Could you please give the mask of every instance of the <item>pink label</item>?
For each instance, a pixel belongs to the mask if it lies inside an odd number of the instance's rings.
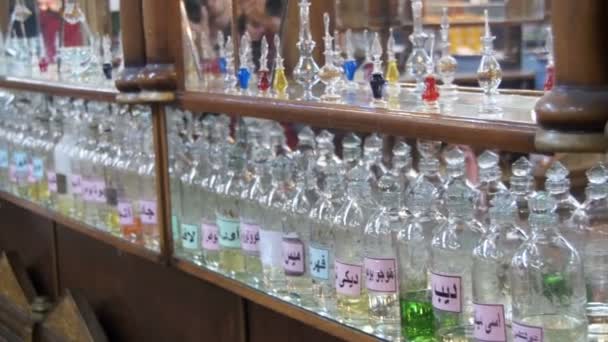
[[[505,319],[504,314],[504,306],[500,304],[474,304],[474,336],[476,340],[490,342],[506,342],[507,340]]]
[[[207,224],[203,223],[201,226],[202,230],[202,245],[204,249],[212,251],[216,251],[220,249],[218,236],[219,232],[217,225],[213,224]]]
[[[342,295],[354,297],[361,295],[362,270],[362,266],[360,265],[349,264],[336,261],[335,264],[335,270],[336,282],[335,284],[337,293]]]
[[[431,273],[431,286],[433,307],[440,310],[457,313],[461,313],[462,309],[461,282],[461,277],[459,276],[448,275],[436,273]]]
[[[260,232],[260,226],[258,225],[241,222],[240,225],[240,231],[241,247],[244,251],[256,253],[259,252],[259,248],[258,243],[260,239],[259,230]]]
[[[121,226],[124,226],[133,225],[134,223],[134,218],[133,207],[131,203],[127,202],[119,202],[117,208],[118,206],[119,222]]]
[[[283,267],[286,275],[292,275],[296,276],[304,274],[305,270],[305,261],[304,246],[299,240],[295,239],[284,239],[282,242],[282,247]]]
[[[56,193],[58,190],[58,188],[56,174],[55,172],[51,170],[47,170],[47,179],[49,191],[52,193]]]
[[[71,193],[75,195],[83,195],[83,199],[84,199],[83,190],[83,181],[84,181],[80,175],[74,174],[70,176],[71,189]]]
[[[396,293],[398,290],[396,260],[392,258],[364,258],[364,264],[366,280],[366,286],[368,290],[377,292]]]
[[[106,189],[105,185],[105,181],[101,180],[96,180],[92,182],[93,194],[92,200],[97,203],[105,203],[106,201],[105,191]]]
[[[153,225],[157,224],[157,217],[156,213],[157,209],[157,201],[143,201],[143,200],[139,202],[140,208],[140,218],[143,224],[149,225]]]
[[[14,165],[11,162],[11,165],[9,167],[9,180],[12,182],[17,182],[17,179]]]
[[[528,342],[532,341],[537,342],[543,342],[544,336],[542,327],[532,326],[520,323],[514,322],[512,324],[512,328],[513,342]]]

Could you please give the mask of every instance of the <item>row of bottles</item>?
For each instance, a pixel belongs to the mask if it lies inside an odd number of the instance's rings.
[[[482,341],[586,341],[588,328],[591,335],[603,332],[608,305],[605,268],[608,248],[603,221],[608,211],[608,171],[601,163],[588,171],[587,199],[581,204],[570,194],[567,168],[557,161],[546,172],[545,191],[537,191],[530,162],[523,156],[513,164],[508,186],[504,184],[498,154],[488,150],[476,157],[469,149],[453,146],[443,150],[440,142],[419,140],[417,170],[413,164],[413,151],[405,141],[397,139],[390,154],[385,152],[385,140],[375,133],[363,139],[350,132],[341,139],[341,158],[336,155],[335,136],[325,129],[316,134],[307,126],[299,128],[297,145],[291,150],[280,123],[252,118],[233,120],[223,115],[198,115],[174,110],[170,113],[169,150],[174,239],[177,253],[199,265],[237,279],[273,295],[387,339],[457,338],[466,335]],[[478,180],[468,180],[472,174],[478,174]]]
[[[11,93],[3,92],[1,98],[0,123],[0,189],[44,206],[94,227],[154,250],[159,250],[159,234],[155,180],[155,164],[151,133],[151,113],[147,106],[120,106],[112,104],[59,97],[50,97],[35,93]]]

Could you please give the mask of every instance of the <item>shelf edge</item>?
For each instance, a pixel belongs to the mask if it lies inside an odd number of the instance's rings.
[[[38,92],[56,96],[76,97],[95,101],[114,102],[118,91],[112,89],[102,88],[96,88],[93,86],[84,86],[66,83],[15,77],[9,76],[0,76],[0,88],[15,90]]]

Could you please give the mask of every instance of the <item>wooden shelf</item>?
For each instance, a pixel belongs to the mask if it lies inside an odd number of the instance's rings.
[[[172,263],[174,267],[195,277],[209,282],[248,300],[320,330],[346,341],[377,341],[381,340],[377,337],[349,327],[340,323],[274,297],[253,288],[243,283],[202,267],[196,265],[190,262],[179,259],[173,259]]]
[[[177,103],[181,108],[197,112],[208,112],[247,116],[276,120],[282,122],[301,123],[323,128],[335,128],[358,132],[378,132],[392,135],[440,140],[447,143],[464,144],[478,147],[493,148],[513,152],[535,152],[534,139],[536,127],[532,113],[533,105],[511,111],[506,110],[502,118],[494,118],[477,113],[476,96],[480,99],[481,95],[474,92],[462,92],[463,96],[472,98],[469,104],[463,105],[458,115],[452,114],[432,113],[332,104],[317,102],[306,102],[257,97],[198,92],[177,93]],[[520,99],[527,99],[531,104],[538,92],[524,92],[502,96],[517,105]]]
[[[160,253],[150,250],[142,246],[136,245],[125,240],[71,218],[65,216],[61,214],[26,200],[19,198],[12,194],[0,190],[0,199],[4,200],[38,215],[46,218],[71,229],[112,246],[121,251],[135,255],[154,262],[163,262]]]
[[[97,101],[113,102],[118,93],[115,89],[99,87],[92,85],[70,83],[55,81],[24,78],[8,76],[0,76],[0,88],[37,92],[45,93],[50,95],[74,97]]]

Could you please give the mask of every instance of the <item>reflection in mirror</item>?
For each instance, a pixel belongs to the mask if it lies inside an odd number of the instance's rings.
[[[121,49],[119,35],[119,0],[10,0],[8,5],[0,5],[0,21],[4,38],[1,58],[5,59],[6,69],[0,71],[11,76],[29,77],[72,82],[101,84],[108,87],[113,86],[112,77],[121,63]]]

